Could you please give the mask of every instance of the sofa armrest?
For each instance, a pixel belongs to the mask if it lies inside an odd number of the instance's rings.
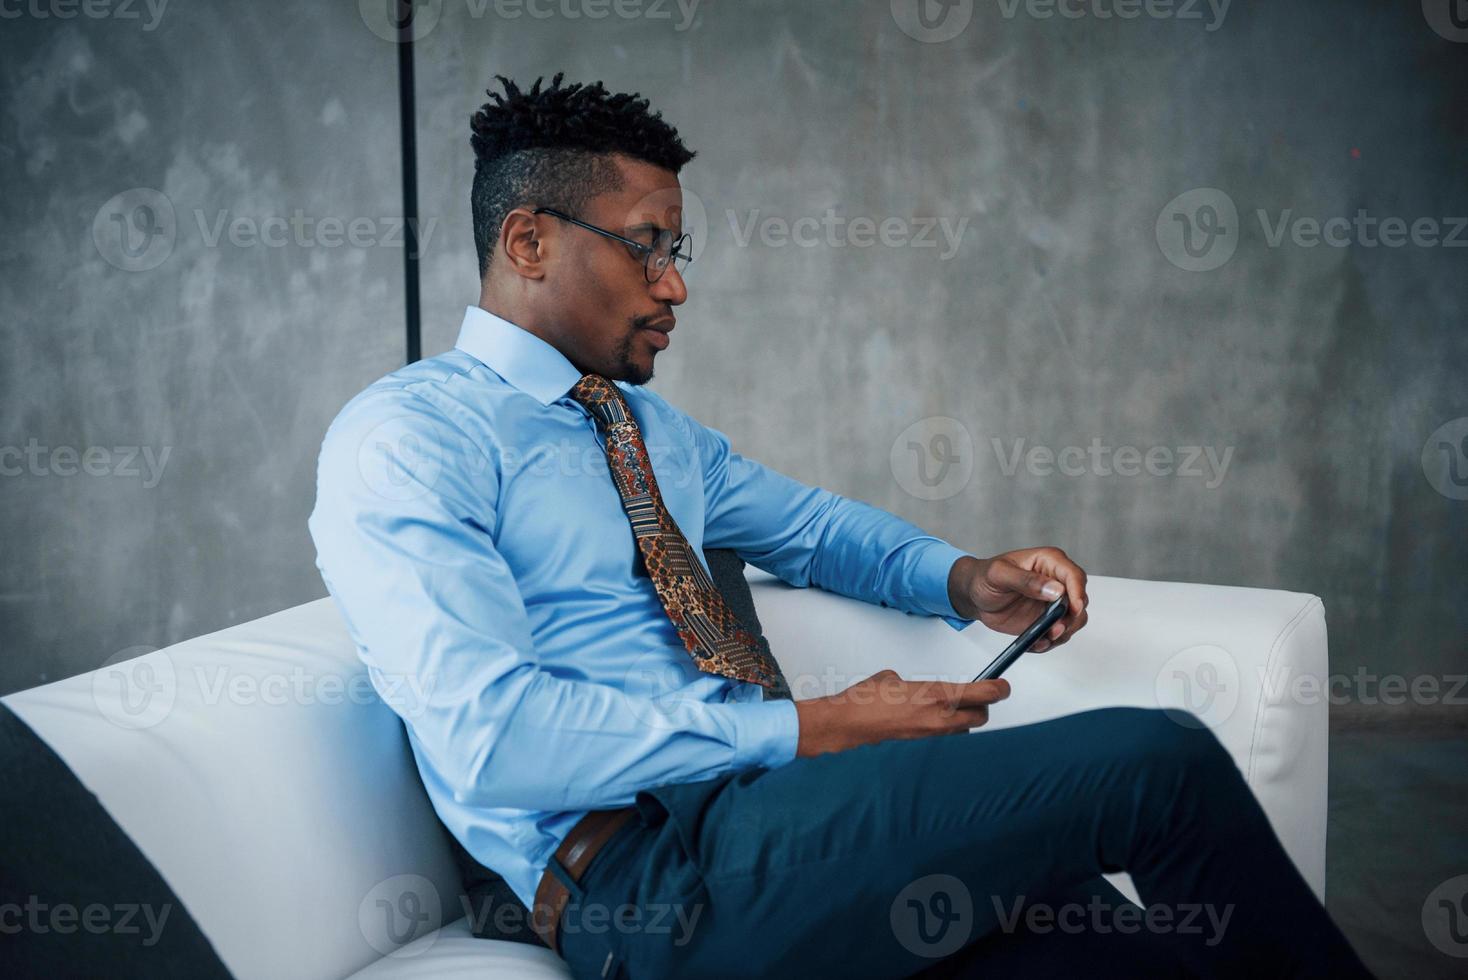
[[[1285,847],[1317,895],[1324,895],[1328,729],[1327,640],[1323,603],[1313,595],[1272,590],[1150,581],[1094,576],[1089,579],[1090,623],[1075,639],[1051,652],[1023,657],[1006,675],[1013,687],[1012,697],[992,711],[990,727],[1020,725],[1105,706],[1182,707],[1211,728],[1239,765]],[[959,632],[937,617],[916,616],[815,589],[797,589],[753,567],[746,573],[766,634],[797,699],[833,693],[888,667],[911,679],[968,680],[1012,639],[976,623]]]

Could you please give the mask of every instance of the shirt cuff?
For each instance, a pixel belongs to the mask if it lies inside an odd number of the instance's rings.
[[[957,560],[968,554],[942,540],[937,540],[922,552],[912,569],[911,592],[913,600],[934,615],[942,617],[954,630],[961,631],[975,621],[958,616],[948,595],[948,580],[950,571]]]
[[[735,767],[740,769],[754,767],[776,768],[786,764],[795,758],[799,731],[795,702],[788,700],[777,700],[731,704],[728,708],[735,732]]]

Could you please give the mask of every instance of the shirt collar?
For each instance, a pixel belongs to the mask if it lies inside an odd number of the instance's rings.
[[[531,395],[547,406],[564,396],[581,378],[581,372],[556,348],[528,331],[481,308],[472,306],[467,308],[456,347],[489,367],[514,387]]]

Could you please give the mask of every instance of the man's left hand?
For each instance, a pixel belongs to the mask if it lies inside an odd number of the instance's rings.
[[[961,618],[976,619],[995,631],[1016,635],[1030,625],[1050,602],[1065,592],[1069,611],[1030,649],[1040,652],[1067,642],[1087,621],[1086,573],[1059,548],[1040,547],[1011,551],[986,559],[965,556],[954,563],[949,575],[948,592],[955,611]]]

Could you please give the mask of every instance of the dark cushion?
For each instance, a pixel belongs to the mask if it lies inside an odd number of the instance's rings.
[[[711,549],[703,551],[716,587],[739,621],[746,629],[758,636],[762,635],[762,629],[748,584],[744,575],[745,563],[734,550],[727,549]]]
[[[70,976],[228,978],[229,974],[192,917],[155,868],[60,757],[7,706],[0,706],[0,827],[4,827],[0,856],[0,959],[5,977],[57,978]]]

